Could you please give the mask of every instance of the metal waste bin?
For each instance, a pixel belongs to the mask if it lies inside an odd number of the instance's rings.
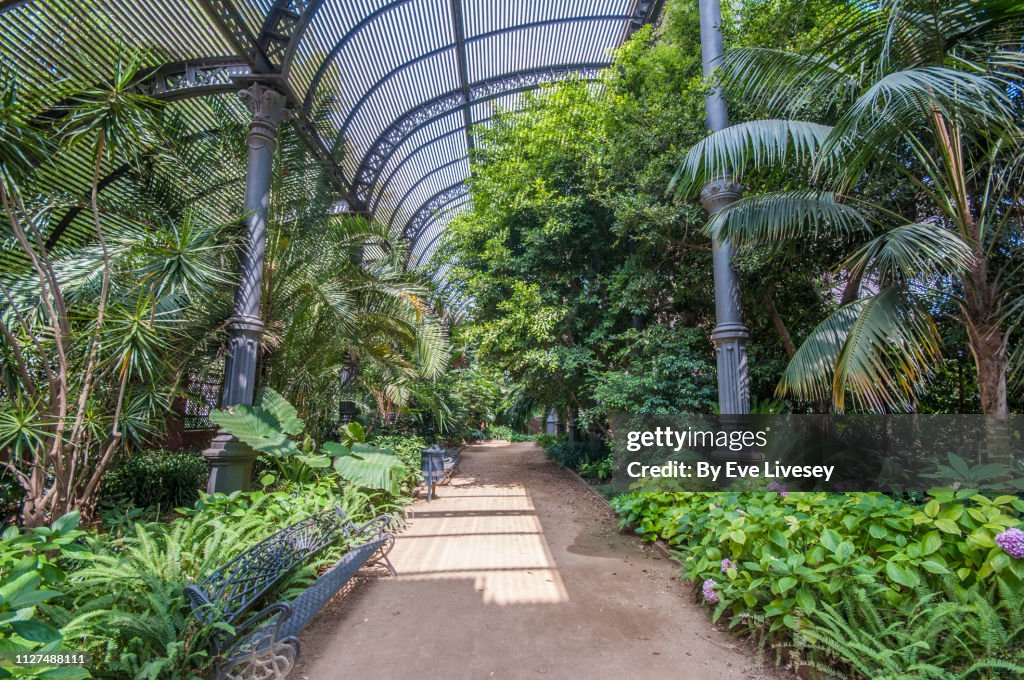
[[[428,490],[427,500],[430,501],[433,497],[433,486],[444,479],[444,458],[446,450],[435,445],[421,451],[421,471]]]

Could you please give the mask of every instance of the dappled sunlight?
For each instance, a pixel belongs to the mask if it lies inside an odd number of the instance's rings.
[[[555,604],[569,601],[568,594],[546,542],[543,530],[528,492],[520,485],[505,486],[462,484],[444,489],[442,498],[417,506],[409,530],[402,534],[393,558],[402,581],[423,580],[472,579],[484,603],[501,605],[524,604]]]

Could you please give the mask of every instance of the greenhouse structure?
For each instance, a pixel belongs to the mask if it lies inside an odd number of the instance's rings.
[[[609,678],[1024,679],[1024,29],[1024,1],[994,0],[0,0],[0,678]]]

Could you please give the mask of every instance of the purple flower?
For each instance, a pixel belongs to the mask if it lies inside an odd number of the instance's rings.
[[[706,602],[713,605],[719,603],[719,596],[715,589],[716,583],[714,580],[709,578],[703,582],[702,589],[704,598]]]
[[[996,536],[995,539],[996,544],[1012,557],[1018,559],[1024,559],[1024,531],[1018,528],[1009,528]]]
[[[721,570],[724,574],[731,568],[735,566],[730,559],[726,558],[721,560]]]
[[[770,491],[778,492],[781,497],[786,497],[789,493],[787,489],[784,486],[777,482],[771,482],[767,485],[767,489]]]

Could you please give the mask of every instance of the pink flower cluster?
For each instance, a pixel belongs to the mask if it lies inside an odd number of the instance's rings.
[[[731,568],[735,566],[730,559],[726,558],[721,561],[721,570],[724,574]]]
[[[770,482],[767,486],[768,491],[774,491],[779,493],[781,497],[785,497],[789,495],[788,490],[781,484],[777,482]]]

